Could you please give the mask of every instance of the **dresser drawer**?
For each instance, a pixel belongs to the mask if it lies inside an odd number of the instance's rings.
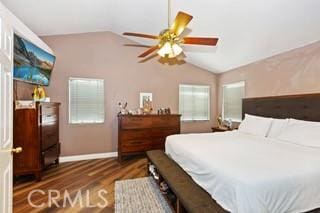
[[[165,140],[167,140],[163,137],[159,138],[154,138],[152,141],[151,145],[150,150],[159,149],[165,149]]]
[[[139,140],[134,140],[123,142],[121,145],[121,151],[124,152],[128,153],[131,152],[141,152],[149,150],[151,147],[151,145],[152,141],[148,139],[143,139]]]
[[[41,133],[41,138],[42,150],[45,150],[50,147],[58,143],[59,142],[58,125],[56,124],[52,125],[46,125],[42,126]]]
[[[180,125],[180,117],[176,116],[168,116],[162,115],[164,116],[159,115],[161,116],[123,116],[121,119],[121,128],[124,129],[139,129],[150,128],[175,127],[179,127]]]
[[[155,150],[159,149],[164,150],[165,148],[165,142],[162,143],[154,144],[153,144],[150,149],[151,150]]]
[[[180,126],[180,117],[175,116],[171,116],[161,115],[163,116],[158,116],[153,118],[152,123],[152,127],[156,128],[160,128],[175,127],[175,128],[179,126]]]
[[[41,133],[44,134],[49,134],[54,133],[58,134],[59,127],[58,122],[47,122],[49,123],[45,123],[41,124]]]
[[[60,141],[59,140],[56,134],[52,134],[44,136],[42,138],[42,150],[45,150],[51,146],[56,144]]]
[[[41,112],[40,110],[41,115],[57,115],[58,113],[58,107],[54,105],[51,105],[47,104],[49,105],[43,104],[45,105],[41,105]]]
[[[141,153],[149,150],[156,149],[164,149],[165,145],[165,141],[167,136],[180,133],[180,115],[171,115],[118,115],[118,157],[121,162],[122,156],[129,155],[135,153]]]
[[[152,118],[150,117],[145,117],[141,116],[137,117],[133,116],[125,116],[121,118],[121,125],[122,129],[141,129],[148,128],[152,127]]]
[[[119,140],[122,141],[134,140],[145,139],[165,138],[170,135],[179,134],[179,130],[175,128],[170,129],[164,128],[151,128],[149,129],[135,129],[129,130],[131,129],[125,130],[123,130],[123,131],[119,133]]]
[[[43,167],[46,167],[50,165],[51,164],[55,163],[57,161],[60,154],[60,144],[57,144],[53,146],[46,150],[42,152],[42,157]]]
[[[121,151],[124,152],[141,152],[150,150],[155,149],[164,149],[165,139],[163,138],[155,138],[151,139],[146,139],[134,140],[123,142],[122,141],[121,147]]]
[[[153,128],[152,130],[151,128],[150,135],[152,135],[152,137],[161,138],[165,138],[170,135],[179,134],[180,131],[178,129],[174,128],[170,129],[172,128]]]
[[[41,124],[45,124],[57,122],[58,120],[58,118],[56,114],[44,114],[46,115],[41,115]]]
[[[149,139],[151,137],[149,129],[131,129],[133,130],[128,129],[126,130],[121,131],[119,137],[120,141],[127,141],[134,140],[145,139]]]

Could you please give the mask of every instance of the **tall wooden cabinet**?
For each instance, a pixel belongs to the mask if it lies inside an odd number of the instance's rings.
[[[118,115],[118,158],[120,162],[123,156],[128,155],[145,152],[146,151],[156,149],[164,149],[165,145],[165,141],[167,136],[175,134],[180,134],[180,119],[181,115],[176,114],[164,115],[155,115]]]
[[[60,149],[59,136],[59,109],[60,103],[36,103],[35,108],[29,109],[14,109],[13,138],[14,147],[22,147],[23,151],[21,153],[14,155],[13,162],[13,172],[15,176],[27,174],[34,174],[37,180],[41,180],[41,171],[45,168],[52,164],[58,164],[59,162]]]

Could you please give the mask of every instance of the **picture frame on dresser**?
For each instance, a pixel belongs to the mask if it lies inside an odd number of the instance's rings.
[[[148,101],[152,102],[153,100],[152,101],[153,97],[153,94],[151,93],[142,92],[140,93],[139,104],[140,108],[143,108],[144,106],[144,102],[148,100]]]

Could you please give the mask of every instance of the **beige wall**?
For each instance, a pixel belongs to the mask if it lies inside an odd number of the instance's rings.
[[[102,33],[92,33],[68,35],[41,37],[53,50],[57,56],[57,60],[47,92],[53,101],[61,102],[60,125],[60,138],[62,145],[62,156],[108,152],[117,150],[117,124],[118,102],[128,102],[128,108],[133,109],[137,108],[139,104],[139,92],[152,92],[154,109],[162,107],[170,107],[174,113],[178,113],[178,85],[181,83],[202,84],[211,86],[211,98],[212,102],[211,113],[213,119],[209,122],[200,122],[182,123],[182,132],[209,132],[216,114],[216,75],[189,64],[177,65],[172,66],[160,64],[155,58],[145,63],[138,63],[137,56],[146,48],[128,47],[123,44],[133,43],[122,37],[110,32],[104,32]],[[72,125],[68,124],[68,77],[77,77],[100,78],[105,79],[105,111],[106,116],[104,124],[92,125]]]
[[[222,100],[222,86],[225,84],[240,81],[246,81],[246,97],[256,97],[280,95],[300,94],[307,93],[320,93],[320,42],[318,42],[313,44],[300,48],[251,64],[241,67],[219,75],[218,78],[219,85],[218,90],[219,95],[218,104],[219,112],[221,112]]]
[[[142,48],[123,46],[133,42],[111,32],[91,33],[43,37],[43,39],[55,52],[57,59],[51,82],[46,91],[53,101],[62,102],[60,117],[61,121],[60,130],[60,140],[62,144],[62,156],[117,151],[117,124],[116,115],[118,111],[117,103],[128,101],[130,110],[139,107],[139,92],[152,92],[154,99],[154,109],[161,107],[170,107],[173,112],[178,112],[178,84],[183,83],[211,85],[211,122],[200,122],[182,123],[182,132],[209,132],[217,114],[217,108],[221,109],[221,103],[222,85],[243,80],[246,81],[246,97],[254,97],[306,93],[315,93],[320,92],[320,42],[266,59],[219,75],[214,74],[189,64],[177,65],[172,66],[159,63],[156,58],[144,63],[138,63],[137,55],[146,49]],[[68,77],[78,77],[101,78],[105,79],[105,100],[106,118],[104,124],[94,125],[68,125]],[[29,99],[32,92],[33,86],[18,82],[15,88],[17,99]]]

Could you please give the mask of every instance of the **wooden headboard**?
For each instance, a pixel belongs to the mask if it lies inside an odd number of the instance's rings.
[[[246,114],[268,117],[279,118],[291,118],[310,121],[315,121],[320,122],[320,93],[315,94],[309,94],[297,95],[281,96],[267,97],[253,98],[249,98],[243,99],[243,109],[242,118]]]

